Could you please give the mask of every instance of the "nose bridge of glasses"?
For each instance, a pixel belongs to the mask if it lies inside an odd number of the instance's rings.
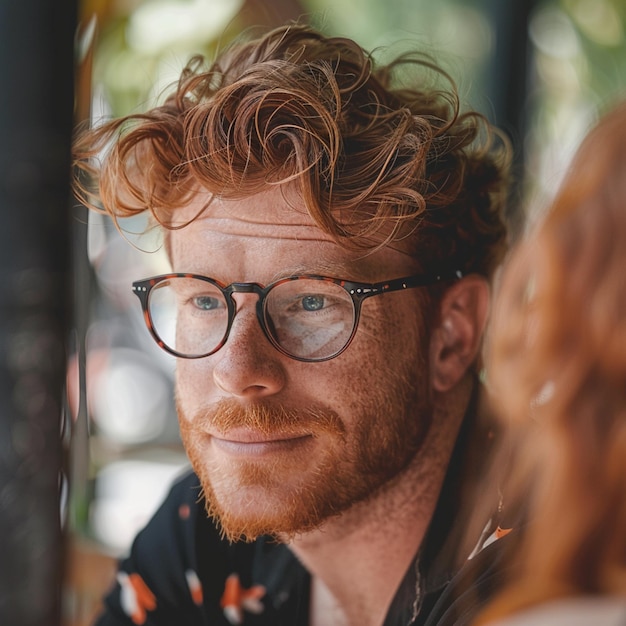
[[[263,305],[264,297],[268,290],[258,283],[248,282],[237,282],[229,285],[224,291],[234,303],[234,307],[232,310],[233,320],[241,305],[241,302],[238,302],[233,298],[234,294],[257,294],[256,309],[256,317],[261,328],[266,337],[273,343],[272,334],[272,329],[268,327],[267,322],[263,313]]]
[[[229,285],[224,291],[234,304],[234,314],[238,311],[242,303],[234,298],[234,294],[256,294],[257,298],[257,303],[256,308],[259,319],[263,326],[262,316],[261,314],[262,304],[266,290],[258,283],[250,282],[237,282]]]
[[[229,285],[225,290],[231,298],[234,293],[240,293],[247,294],[252,293],[256,294],[260,298],[262,298],[264,291],[263,287],[260,284],[252,282],[237,282]]]

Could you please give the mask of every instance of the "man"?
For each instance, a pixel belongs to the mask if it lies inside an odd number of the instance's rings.
[[[501,219],[507,152],[494,150],[486,122],[477,114],[460,115],[455,90],[428,85],[426,71],[448,78],[427,60],[408,59],[379,68],[353,41],[325,37],[305,26],[289,26],[229,49],[206,71],[197,58],[185,69],[174,95],[146,114],[109,122],[77,140],[78,194],[91,207],[102,206],[115,218],[148,210],[161,226],[173,273],[134,283],[151,333],[162,348],[177,356],[176,395],[181,435],[195,472],[179,482],[124,561],[100,624],[368,626],[445,623],[461,612],[469,616],[464,585],[449,586],[487,520],[462,510],[477,508],[475,457],[485,453],[489,438],[476,417],[476,363],[489,304],[488,280],[504,251],[505,229]],[[86,187],[84,174],[99,184],[95,192]]]

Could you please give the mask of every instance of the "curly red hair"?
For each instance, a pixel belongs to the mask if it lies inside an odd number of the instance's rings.
[[[353,40],[326,37],[307,26],[291,25],[273,31],[258,39],[232,45],[206,70],[203,59],[195,56],[183,71],[174,94],[148,112],[113,120],[77,136],[74,148],[76,169],[75,187],[78,197],[91,208],[103,209],[115,218],[148,211],[165,227],[172,227],[172,214],[200,191],[232,198],[251,195],[269,185],[295,183],[313,220],[344,246],[374,247],[400,240],[426,266],[456,266],[465,271],[490,275],[505,251],[506,230],[502,215],[505,200],[509,160],[509,149],[479,113],[459,113],[459,101],[451,80],[446,90],[428,86],[428,74],[451,79],[427,59],[406,55],[380,67]]]

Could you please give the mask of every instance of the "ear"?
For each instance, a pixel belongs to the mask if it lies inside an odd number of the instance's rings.
[[[438,322],[431,333],[430,350],[430,368],[431,386],[435,391],[446,392],[453,388],[464,376],[475,360],[481,347],[481,341],[488,314],[490,295],[489,285],[484,277],[472,273],[450,287],[445,293],[441,301]]]

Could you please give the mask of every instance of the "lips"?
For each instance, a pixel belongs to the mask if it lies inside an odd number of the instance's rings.
[[[292,451],[310,442],[314,437],[309,433],[288,433],[282,432],[268,433],[247,429],[236,429],[223,434],[211,436],[211,443],[217,449],[230,454],[259,456],[265,454]]]
[[[270,443],[312,436],[308,432],[290,432],[285,430],[270,433],[251,428],[233,428],[224,433],[217,433],[212,436],[213,438],[223,440],[245,444],[262,443]]]

